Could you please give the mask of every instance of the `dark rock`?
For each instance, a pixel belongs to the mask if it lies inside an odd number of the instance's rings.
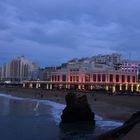
[[[88,103],[86,95],[85,95],[78,97],[77,98],[76,94],[72,93],[68,93],[65,98],[66,102],[66,106],[62,113],[61,118],[62,119],[61,123],[73,123],[78,122],[89,121],[94,122],[94,113],[92,112],[90,107]]]
[[[104,134],[90,140],[114,140],[119,139],[127,134],[136,124],[140,123],[140,111],[139,111],[135,113],[131,116],[131,118],[126,121],[122,126],[117,128],[105,133],[106,134]]]
[[[139,121],[140,123],[140,111],[139,111],[135,113],[131,116],[131,118],[127,120],[124,124],[125,125],[130,125],[130,124],[134,125],[138,123]]]

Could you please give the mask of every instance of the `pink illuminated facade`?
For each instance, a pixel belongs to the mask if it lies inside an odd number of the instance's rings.
[[[116,83],[121,83],[136,84],[137,82],[137,75],[134,73],[118,71],[111,71],[105,70],[107,71],[97,71],[83,72],[79,71],[71,72],[72,71],[66,72],[52,72],[51,75],[50,81],[53,82],[71,82],[88,83],[114,83],[118,84]]]
[[[139,91],[139,85],[137,82],[137,75],[134,73],[118,71],[105,70],[87,71],[80,71],[78,69],[67,71],[57,71],[49,73],[49,75],[50,79],[47,81],[26,81],[24,82],[24,86],[25,88],[27,84],[30,88],[36,87],[34,88],[43,88],[45,87],[47,89],[69,89],[88,90],[101,89],[108,90],[112,91],[114,93],[117,91],[131,91],[129,92]]]

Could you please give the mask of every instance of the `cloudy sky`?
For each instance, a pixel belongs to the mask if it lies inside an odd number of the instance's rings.
[[[98,54],[105,54],[117,52],[118,53],[122,53],[128,59],[131,55],[131,59],[140,59],[140,0],[0,0],[0,64],[8,61],[15,56],[25,55],[27,57],[40,64],[41,66],[58,65],[72,58],[91,56]]]

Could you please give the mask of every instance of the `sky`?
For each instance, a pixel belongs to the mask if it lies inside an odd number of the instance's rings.
[[[59,65],[73,58],[90,57],[99,54],[121,53],[125,58],[135,59],[140,60],[140,0],[0,0],[0,64],[7,62],[14,57],[23,55],[35,62],[39,63],[42,67],[49,66]]]

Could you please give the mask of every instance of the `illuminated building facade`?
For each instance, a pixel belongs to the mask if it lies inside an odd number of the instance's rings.
[[[73,70],[75,71],[63,72],[52,72],[49,81],[25,81],[23,85],[25,87],[36,88],[55,89],[70,89],[85,90],[89,90],[100,89],[109,90],[113,92],[120,91],[128,91],[132,92],[135,91],[139,91],[139,86],[137,82],[137,76],[135,73],[115,71],[104,70],[96,71],[85,71]]]
[[[128,60],[124,60],[122,63],[122,71],[127,72],[129,72],[140,73],[140,61],[134,61],[130,60],[132,61]]]

